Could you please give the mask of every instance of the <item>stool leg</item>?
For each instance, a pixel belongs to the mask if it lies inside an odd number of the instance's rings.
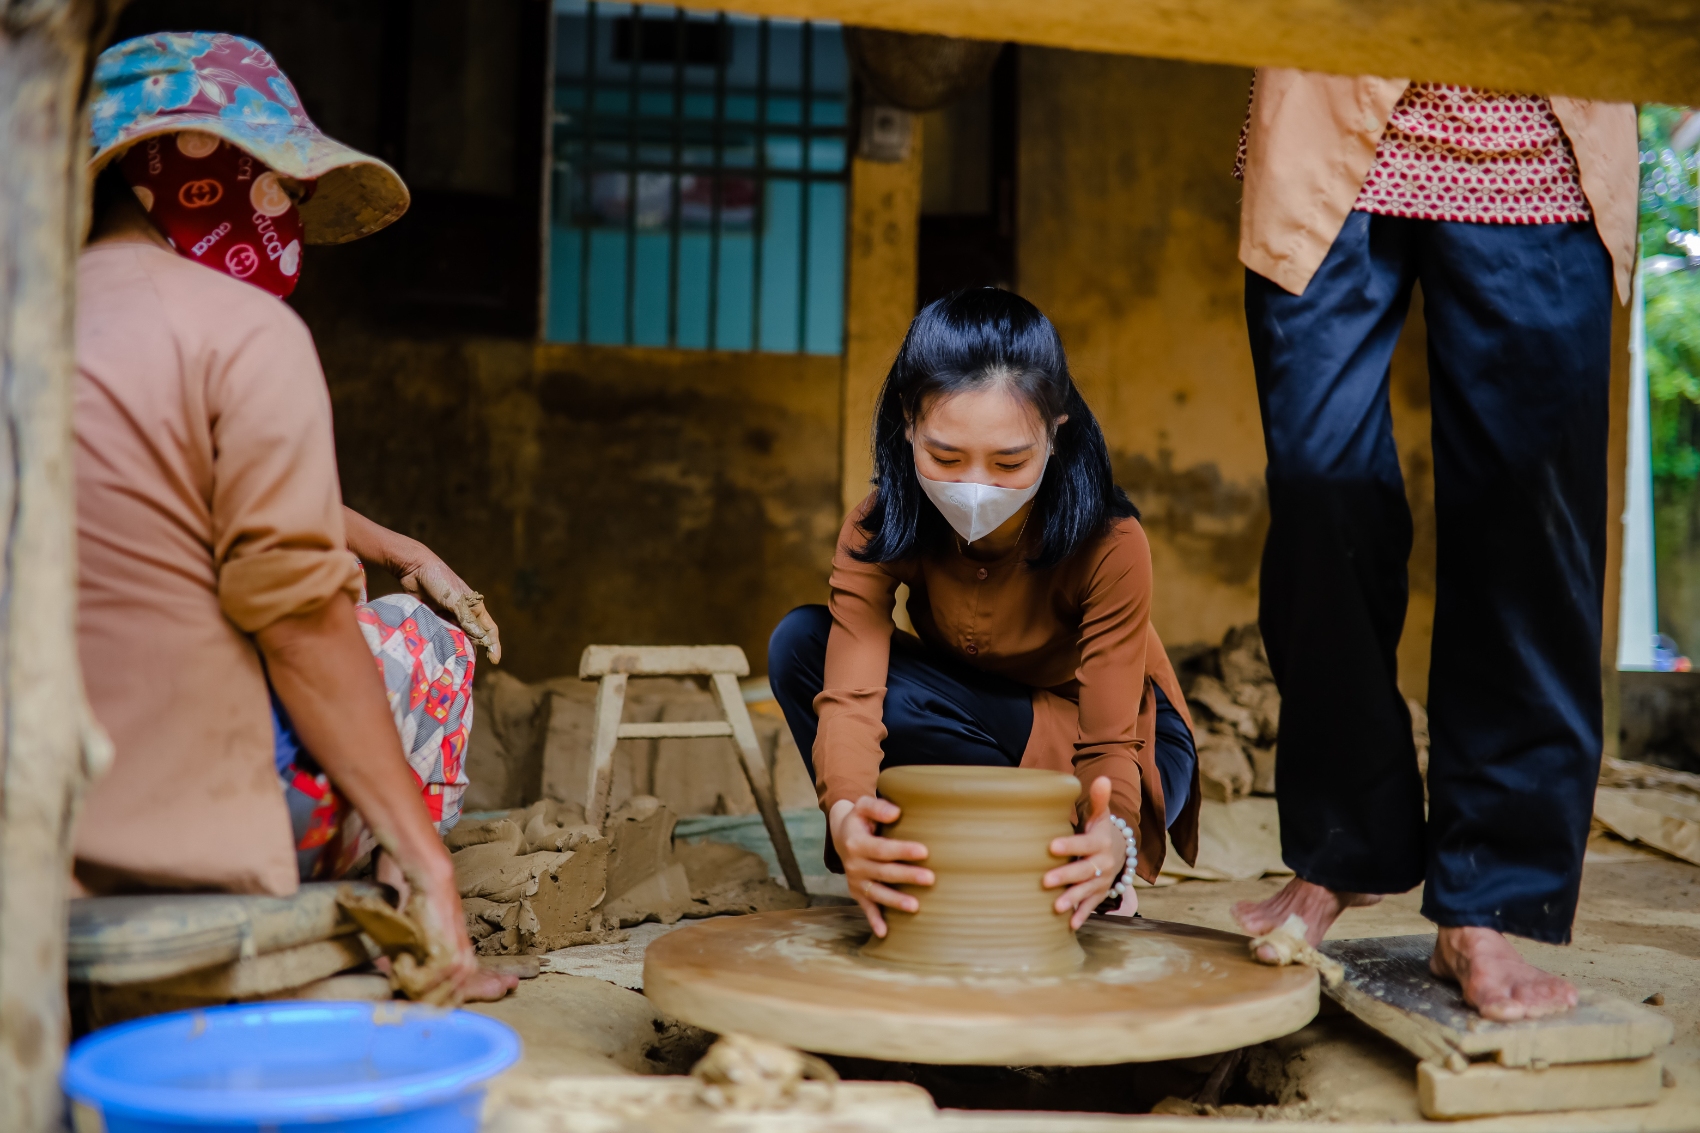
[[[585,794],[586,822],[601,830],[605,827],[611,779],[612,754],[617,743],[628,679],[626,674],[608,674],[600,679],[597,695],[594,720],[594,733],[588,781]]]
[[[736,678],[730,673],[715,673],[711,677],[713,688],[725,717],[732,727],[742,766],[790,889],[798,893],[806,893],[801,873],[774,794],[771,777],[767,768]]]

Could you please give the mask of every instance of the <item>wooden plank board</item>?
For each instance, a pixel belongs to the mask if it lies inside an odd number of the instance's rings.
[[[635,723],[620,724],[618,731],[618,739],[655,739],[733,737],[734,733],[732,725],[725,721],[677,721],[673,722]]]
[[[341,911],[339,893],[377,895],[378,887],[366,882],[317,882],[305,884],[291,897],[227,894],[142,894],[80,898],[69,903],[69,977],[72,982],[114,985],[162,980],[201,969],[355,932],[358,927]]]
[[[1601,786],[1597,791],[1594,810],[1595,817],[1613,833],[1631,842],[1642,842],[1666,853],[1694,864],[1700,864],[1700,796],[1667,789],[1650,789]]]
[[[1671,1041],[1674,1029],[1666,1018],[1644,1007],[1585,989],[1577,1010],[1549,1018],[1515,1023],[1499,1023],[1485,1019],[1465,1003],[1456,984],[1432,975],[1427,964],[1436,938],[1427,934],[1324,942],[1320,950],[1345,966],[1345,980],[1327,993],[1358,1018],[1423,1059],[1458,1064],[1458,1059],[1491,1058],[1505,1066],[1618,1061],[1644,1058]]]
[[[908,31],[1245,66],[1284,66],[1331,73],[1405,76],[1505,90],[1552,93],[1616,101],[1700,103],[1700,8],[1691,0],[1433,0],[1395,4],[1370,0],[1076,0],[1038,4],[1028,0],[745,0],[736,9],[748,15],[816,20]],[[682,0],[685,8],[716,9],[725,0]]]
[[[579,675],[581,679],[594,679],[613,674],[625,674],[629,676],[662,676],[707,675],[724,672],[739,677],[747,676],[750,671],[747,658],[742,649],[734,645],[689,646],[629,645],[589,645],[581,656]]]
[[[1660,1097],[1663,1070],[1656,1054],[1642,1059],[1554,1066],[1543,1069],[1505,1067],[1494,1063],[1476,1063],[1458,1072],[1429,1061],[1418,1065],[1418,1101],[1425,1118],[1461,1118],[1504,1114],[1611,1108],[1652,1104]]]
[[[208,968],[145,986],[151,991],[214,1000],[247,999],[276,994],[324,979],[367,962],[370,958],[366,945],[359,936],[350,935],[301,945]]]

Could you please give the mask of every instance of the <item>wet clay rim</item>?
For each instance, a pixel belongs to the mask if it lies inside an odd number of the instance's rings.
[[[1069,975],[1025,978],[943,974],[870,963],[854,954],[870,933],[859,909],[828,907],[705,921],[659,938],[646,949],[644,993],[662,1012],[717,1033],[738,1031],[812,1051],[897,1061],[978,1065],[1088,1065],[1181,1058],[1236,1049],[1294,1032],[1313,1019],[1318,1008],[1319,982],[1314,969],[1268,967],[1251,961],[1242,935],[1144,919],[1094,918],[1079,932],[1087,963]]]
[[[1028,768],[958,766],[946,765],[911,765],[883,770],[878,777],[879,794],[903,805],[910,803],[971,803],[977,806],[1009,807],[1023,810],[1061,806],[1071,808],[1080,794],[1079,781],[1069,773]]]

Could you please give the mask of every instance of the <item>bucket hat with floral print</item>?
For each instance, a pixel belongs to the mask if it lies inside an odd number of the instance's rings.
[[[248,39],[224,33],[184,32],[142,36],[114,45],[99,56],[92,77],[92,174],[142,140],[160,134],[189,130],[205,131],[233,144],[283,176],[316,183],[312,193],[300,205],[305,241],[314,244],[338,244],[373,233],[403,215],[411,198],[399,175],[385,163],[321,134],[303,108],[292,84],[264,48]]]

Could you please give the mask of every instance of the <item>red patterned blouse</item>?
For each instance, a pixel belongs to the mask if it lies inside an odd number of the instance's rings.
[[[1450,84],[1412,83],[1395,105],[1354,210],[1416,219],[1517,224],[1587,222],[1593,217],[1581,186],[1573,151],[1548,100],[1540,96],[1499,93]],[[1242,129],[1235,175],[1243,180],[1246,130]]]

